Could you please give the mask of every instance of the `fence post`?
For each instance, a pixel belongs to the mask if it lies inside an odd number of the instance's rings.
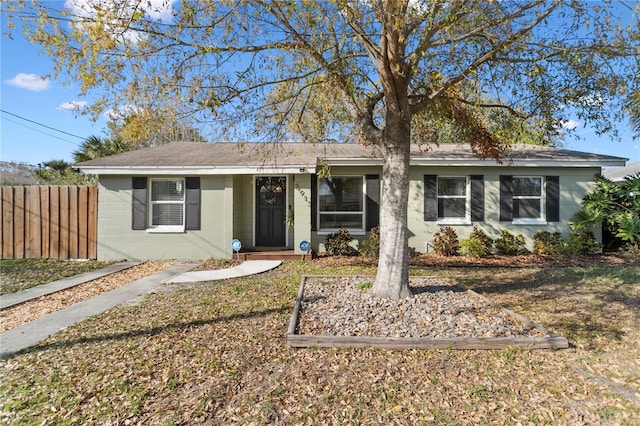
[[[88,246],[88,187],[78,187],[78,258],[87,258]]]
[[[60,258],[60,253],[59,249],[60,245],[60,194],[61,186],[52,186],[50,193],[50,229],[51,231],[49,239],[49,256],[52,258]]]
[[[2,258],[14,258],[14,220],[13,216],[14,200],[14,188],[9,186],[5,186],[1,188],[2,192]]]
[[[98,206],[98,186],[92,186],[88,188],[89,192],[88,203],[89,207],[88,214],[88,252],[87,254],[89,259],[97,259],[97,250]]]
[[[25,187],[14,187],[14,200],[13,213],[14,235],[14,258],[25,258]]]
[[[50,257],[49,247],[51,230],[50,225],[50,186],[40,186],[39,197],[40,206],[39,210],[40,214],[41,232],[40,257],[44,257],[46,258]]]
[[[69,258],[76,259],[78,258],[78,234],[79,236],[78,228],[79,224],[78,217],[78,186],[74,185],[69,187],[69,254]]]
[[[59,205],[60,209],[60,217],[59,256],[61,258],[70,258],[69,251],[69,186],[62,186],[60,189]]]
[[[40,192],[39,187],[35,186],[27,187],[27,194],[25,206],[27,207],[27,216],[26,221],[28,224],[28,233],[24,240],[28,239],[28,245],[26,249],[26,257],[33,258],[37,258],[41,257],[41,239],[42,229],[40,218],[40,202],[39,198]]]

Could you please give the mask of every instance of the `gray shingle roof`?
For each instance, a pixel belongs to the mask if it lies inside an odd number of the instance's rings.
[[[338,161],[369,162],[381,162],[382,156],[378,149],[357,144],[313,144],[291,143],[268,144],[264,143],[207,143],[175,142],[78,163],[76,167],[81,169],[157,167],[194,167],[205,168],[224,167],[287,166],[300,167],[317,165],[319,158]],[[562,164],[593,162],[598,165],[623,165],[625,159],[616,157],[531,145],[513,145],[510,153],[504,161],[505,164],[516,161],[541,162],[550,162]],[[412,146],[411,155],[412,163],[423,164],[432,161],[459,163],[465,161],[479,161],[467,144],[443,144],[439,146],[421,147],[417,145]]]
[[[161,145],[79,163],[77,167],[96,166],[117,166],[122,167],[153,166],[168,167],[189,166],[200,167],[215,166],[219,167],[246,166],[252,166],[275,162],[280,165],[315,164],[318,156],[326,145],[300,144],[218,143],[203,143],[181,142]],[[327,152],[340,155],[355,156],[361,155],[361,151],[357,145],[336,145],[327,146]]]
[[[640,172],[640,162],[631,163],[624,167],[615,167],[603,170],[602,174],[606,177],[615,182],[620,182],[624,181],[625,177],[633,175]]]

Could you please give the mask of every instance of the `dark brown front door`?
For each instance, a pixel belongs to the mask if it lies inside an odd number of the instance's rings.
[[[281,247],[285,246],[286,218],[286,177],[283,176],[279,177],[256,177],[256,246],[274,246]]]

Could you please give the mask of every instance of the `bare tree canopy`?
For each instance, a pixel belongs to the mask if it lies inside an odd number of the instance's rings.
[[[64,6],[37,3],[26,5],[20,2],[3,6],[10,17],[19,19],[33,41],[42,45],[56,63],[56,72],[80,83],[84,93],[99,88],[103,98],[92,107],[95,114],[107,108],[135,107],[136,115],[159,114],[168,117],[185,117],[235,131],[234,138],[277,140],[305,133],[315,140],[352,136],[362,143],[379,146],[385,154],[381,224],[381,257],[373,291],[383,297],[408,296],[408,252],[406,232],[409,146],[413,133],[418,142],[425,129],[414,121],[419,117],[449,120],[468,130],[468,141],[479,156],[498,158],[509,144],[477,114],[479,107],[510,114],[552,137],[570,117],[579,118],[602,132],[614,130],[622,115],[625,96],[639,87],[638,64],[638,7],[636,3],[524,0],[443,1],[439,0],[212,1],[68,0]]]
[[[525,118],[545,119],[546,130],[553,133],[569,114],[576,114],[604,131],[621,110],[610,104],[637,83],[638,23],[636,2],[494,1],[469,2],[419,1],[376,1],[278,2],[246,1],[198,2],[115,0],[69,0],[63,3],[8,4],[2,7],[12,17],[20,17],[32,40],[42,45],[56,64],[56,72],[78,82],[85,93],[97,88],[105,90],[104,98],[90,107],[96,114],[110,108],[126,111],[188,115],[215,122],[235,124],[238,131],[255,130],[264,133],[264,124],[272,125],[319,122],[324,129],[336,130],[335,121],[349,119],[379,141],[391,92],[403,93],[410,114],[431,113],[457,115],[455,104],[505,108]],[[331,110],[335,103],[344,111]]]

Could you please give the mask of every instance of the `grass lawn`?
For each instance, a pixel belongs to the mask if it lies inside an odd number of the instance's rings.
[[[0,284],[0,295],[21,291],[42,284],[62,279],[70,276],[79,274],[102,268],[115,262],[107,262],[90,260],[86,261],[74,261],[55,259],[2,259],[0,262],[0,273],[2,277]]]
[[[498,351],[411,350],[393,351],[366,349],[289,349],[285,343],[285,334],[302,274],[374,274],[373,266],[287,262],[278,269],[262,275],[225,281],[172,286],[146,297],[139,305],[122,305],[57,334],[25,352],[0,361],[0,423],[11,424],[334,424],[640,424],[640,265],[574,267],[413,267],[411,274],[453,278],[510,309],[566,337],[572,346],[564,350],[511,349]]]

